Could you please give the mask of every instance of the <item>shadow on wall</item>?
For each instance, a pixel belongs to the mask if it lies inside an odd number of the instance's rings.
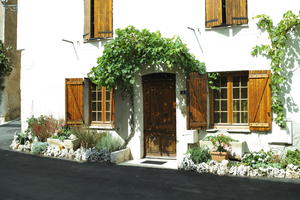
[[[286,111],[291,112],[296,112],[300,111],[298,106],[294,101],[292,96],[290,95],[292,82],[293,74],[296,70],[299,70],[300,62],[299,58],[300,56],[300,45],[299,41],[300,35],[300,28],[299,28],[293,33],[295,34],[290,35],[290,40],[288,40],[287,44],[287,48],[285,57],[283,61],[283,65],[282,70],[283,70],[283,74],[286,74],[286,80],[283,85],[281,89],[281,90],[284,95],[284,103],[286,104],[286,108],[285,113]]]

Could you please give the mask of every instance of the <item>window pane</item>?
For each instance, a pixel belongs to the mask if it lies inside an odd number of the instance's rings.
[[[92,111],[96,111],[96,102],[92,102]]]
[[[220,91],[218,90],[214,90],[214,97],[215,99],[219,99],[220,97]]]
[[[94,100],[95,102],[96,98],[96,92],[92,92],[92,100]]]
[[[241,98],[247,98],[247,88],[241,88]]]
[[[219,111],[220,110],[219,101],[214,101],[214,111]]]
[[[110,111],[110,102],[106,102],[106,111]]]
[[[222,101],[221,102],[221,110],[223,111],[227,111],[227,102],[228,101],[224,100]]]
[[[227,87],[227,78],[225,77],[221,77],[221,81],[220,79],[221,85],[219,86],[223,87]]]
[[[102,112],[99,112],[97,113],[98,121],[102,121],[103,120],[102,117]]]
[[[240,78],[238,77],[233,77],[233,86],[239,86],[239,82]]]
[[[239,100],[233,100],[233,111],[239,111],[240,109],[240,107]]]
[[[106,121],[112,121],[110,120],[111,116],[110,112],[106,112]]]
[[[241,123],[247,123],[248,121],[248,113],[246,112],[242,112],[241,115]]]
[[[238,112],[233,112],[233,123],[240,123],[240,113]]]
[[[214,121],[215,123],[219,123],[220,122],[219,119],[219,115],[220,117],[219,113],[214,113]]]
[[[98,102],[98,111],[102,111],[102,102]]]
[[[97,121],[96,116],[96,112],[92,112],[92,121]]]
[[[239,97],[239,88],[233,88],[233,97],[234,99],[238,99]]]
[[[242,100],[241,103],[241,110],[243,111],[247,111],[247,100]]]
[[[227,112],[222,112],[221,115],[221,123],[227,123]]]
[[[106,90],[106,100],[110,100],[110,91],[108,90]]]
[[[242,77],[241,78],[241,86],[247,86],[248,77],[244,76]]]
[[[102,99],[102,92],[100,90],[98,93],[98,99],[96,100],[101,101]]]
[[[227,89],[221,89],[221,97],[222,99],[226,99],[227,97]]]

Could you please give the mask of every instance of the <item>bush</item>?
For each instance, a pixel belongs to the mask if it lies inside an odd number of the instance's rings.
[[[75,135],[77,138],[76,143],[79,144],[74,146],[80,146],[84,148],[92,148],[96,146],[96,145],[103,135],[98,133],[94,130],[92,130],[86,127],[76,127],[71,130],[71,133]]]
[[[47,149],[48,143],[44,142],[33,142],[31,148],[31,153],[37,155],[37,154],[41,154],[43,152]]]
[[[27,120],[28,125],[28,129],[27,132],[31,132],[34,135],[41,141],[47,141],[45,140],[55,134],[55,132],[59,130],[63,125],[63,121],[54,119],[52,116],[45,116],[41,115],[40,117],[36,118],[33,116]]]
[[[68,139],[72,133],[71,130],[71,128],[67,126],[64,126],[60,128],[57,132],[57,134],[52,136],[51,138],[58,139],[62,141]]]
[[[189,149],[187,153],[189,153],[191,156],[192,161],[197,164],[204,162],[206,162],[211,158],[208,148],[194,147],[190,149]]]
[[[285,167],[290,164],[296,165],[296,166],[300,167],[300,151],[297,149],[293,151],[292,150],[288,150],[286,155],[284,159],[283,158],[282,163],[283,167]]]
[[[280,158],[278,155],[274,155],[273,152],[270,151],[266,152],[262,150],[258,152],[253,152],[245,154],[242,159],[242,162],[244,165],[251,166],[251,167],[256,169],[261,168],[266,168],[269,166],[277,168],[282,168],[281,164],[280,163]]]
[[[21,133],[23,132],[17,134],[17,142],[18,140],[20,144],[23,145],[25,144],[25,142],[30,140],[29,136],[25,133]]]
[[[109,163],[110,161],[110,152],[106,150],[99,150],[95,148],[93,148],[90,153],[87,159],[90,161],[95,162],[105,162]]]
[[[98,142],[96,146],[97,149],[100,150],[106,150],[110,152],[116,151],[120,149],[122,144],[122,141],[118,138],[116,138],[109,134],[105,134]]]

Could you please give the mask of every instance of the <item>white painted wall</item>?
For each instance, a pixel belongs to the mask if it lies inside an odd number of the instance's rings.
[[[101,54],[105,41],[97,41],[84,43],[82,38],[83,32],[83,0],[46,0],[42,2],[38,0],[19,0],[18,13],[18,49],[22,49],[21,74],[22,124],[23,130],[26,125],[25,120],[32,115],[50,114],[58,118],[64,118],[65,107],[64,78],[85,77],[91,67],[96,64],[96,60]],[[299,0],[275,0],[248,0],[248,9],[249,25],[205,29],[205,0],[125,0],[113,0],[113,13],[114,29],[132,25],[140,29],[145,28],[155,31],[160,30],[164,36],[169,37],[179,35],[196,57],[205,62],[208,71],[225,71],[263,69],[269,69],[269,61],[261,57],[255,58],[250,55],[252,47],[258,44],[267,42],[267,35],[258,30],[252,17],[258,14],[268,14],[277,23],[281,18],[283,13],[290,9],[297,13],[299,9]],[[274,124],[272,134],[265,135],[257,134],[246,135],[242,134],[232,136],[239,139],[249,141],[249,150],[256,150],[262,148],[270,148],[268,143],[274,140],[284,141],[289,139],[288,133]],[[187,146],[184,138],[186,134],[185,105],[177,108],[178,155],[182,155]],[[140,127],[130,144],[134,158],[142,157],[142,127]],[[300,104],[300,97],[296,88],[300,83],[299,62],[294,64],[295,68],[291,93],[296,103]],[[288,118],[293,121],[293,129],[295,136],[300,135],[300,117],[299,113],[288,113]],[[128,111],[119,124],[124,130],[119,129],[124,138],[130,130],[127,121]],[[141,87],[137,86],[135,90],[137,95],[141,95]],[[136,120],[142,120],[142,116],[137,113]],[[177,81],[183,81],[183,77],[177,76]],[[74,43],[62,42],[63,38]],[[299,52],[299,43],[294,46]],[[185,88],[184,84],[177,89]],[[194,32],[186,27],[194,28]],[[180,97],[177,93],[177,103]],[[135,104],[141,108],[142,104]],[[135,100],[141,102],[141,98]],[[125,109],[119,106],[120,110]],[[140,145],[140,149],[135,147]]]

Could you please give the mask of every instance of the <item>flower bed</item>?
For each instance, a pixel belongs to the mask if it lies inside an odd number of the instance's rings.
[[[263,161],[258,163],[254,160],[253,164],[257,165],[248,165],[241,162],[236,162],[233,164],[227,160],[223,160],[222,162],[218,162],[213,160],[210,160],[206,162],[202,162],[198,164],[194,163],[191,157],[191,154],[187,153],[184,158],[180,169],[187,170],[192,170],[196,171],[200,173],[211,173],[219,175],[245,176],[254,177],[262,177],[285,178],[300,179],[300,167],[294,164],[288,164],[283,168],[276,167],[276,165],[262,165]],[[253,155],[248,155],[247,159]],[[255,155],[258,153],[251,153]],[[258,158],[257,160],[263,158]],[[257,164],[260,163],[261,165]]]
[[[64,126],[62,120],[56,120],[50,116],[41,116],[37,118],[31,117],[28,121],[28,129],[23,133],[16,133],[10,146],[13,150],[26,152],[38,155],[82,161],[107,162],[119,163],[129,159],[130,155],[130,150],[127,148],[122,150],[122,141],[117,137],[112,136],[110,133],[99,133],[86,127],[72,128]]]

